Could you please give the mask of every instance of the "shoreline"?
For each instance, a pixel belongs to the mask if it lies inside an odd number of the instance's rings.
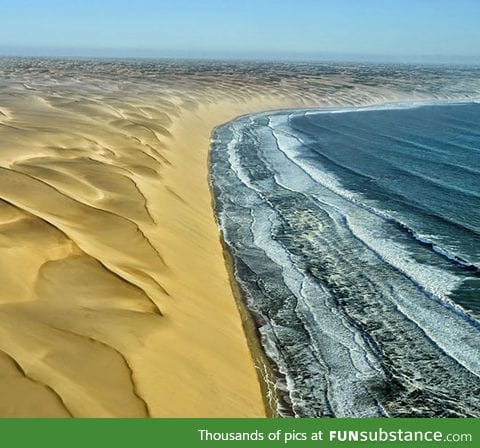
[[[242,297],[226,255],[213,208],[213,197],[209,180],[210,141],[214,128],[242,114],[263,111],[294,103],[290,101],[273,101],[266,98],[256,98],[242,102],[220,100],[214,104],[198,104],[194,110],[183,110],[181,116],[170,126],[170,131],[175,137],[175,152],[170,155],[171,168],[166,171],[162,183],[171,187],[183,201],[170,194],[158,197],[163,203],[162,209],[175,211],[174,215],[164,215],[157,225],[175,238],[169,239],[162,238],[157,244],[172,270],[175,266],[176,274],[164,284],[169,292],[177,290],[188,300],[194,301],[186,311],[183,306],[176,311],[160,303],[160,308],[168,318],[170,314],[184,329],[186,338],[190,333],[193,338],[198,330],[209,337],[209,344],[201,343],[202,361],[215,378],[211,377],[211,385],[200,378],[191,379],[189,385],[199,392],[202,401],[194,415],[191,410],[191,404],[187,400],[176,415],[207,417],[212,416],[275,417],[277,413],[269,398],[272,394],[271,386],[272,374],[268,358],[264,355],[253,319]],[[195,313],[195,332],[189,314]],[[173,416],[171,409],[161,416]],[[178,290],[179,280],[183,286]],[[173,337],[179,338],[176,332]]]
[[[222,253],[228,276],[230,285],[240,317],[245,337],[257,375],[265,410],[265,416],[268,418],[275,418],[280,417],[278,410],[278,401],[280,398],[277,393],[276,384],[276,379],[273,368],[269,359],[265,353],[261,343],[261,339],[255,319],[247,305],[245,296],[235,277],[234,259],[225,242],[215,211],[216,198],[213,189],[213,184],[210,175],[210,168],[211,146],[208,151],[207,161],[208,171],[208,182],[211,199],[211,204],[213,216],[218,229],[218,233],[219,241],[222,247]],[[213,128],[211,134],[213,136],[219,124]]]
[[[278,393],[276,385],[277,377],[276,379],[272,362],[265,353],[261,343],[261,337],[259,333],[257,324],[253,315],[246,302],[244,294],[235,277],[235,271],[233,257],[222,238],[222,243],[224,258],[227,269],[234,298],[239,312],[246,341],[250,351],[253,363],[255,367],[265,408],[265,413],[267,418],[276,418],[281,417],[278,411],[278,405],[281,398]],[[222,236],[222,232],[220,232],[220,239]]]
[[[290,413],[292,412],[290,404],[286,402],[279,392],[278,387],[278,376],[282,376],[273,360],[269,358],[264,349],[261,340],[261,335],[259,331],[259,325],[253,312],[249,307],[246,300],[245,294],[238,282],[236,275],[234,257],[225,241],[224,236],[216,215],[215,208],[216,200],[210,175],[210,166],[211,146],[208,155],[209,177],[208,181],[210,190],[212,210],[218,230],[219,241],[222,247],[223,256],[229,279],[231,288],[240,316],[244,333],[256,371],[265,408],[265,413],[267,418],[282,418],[280,411],[281,406]],[[212,137],[215,133],[217,128],[226,124],[226,123],[215,126],[212,130]],[[232,121],[238,118],[237,116],[228,122]]]

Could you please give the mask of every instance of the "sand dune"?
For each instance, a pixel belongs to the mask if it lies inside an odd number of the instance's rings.
[[[474,74],[460,86],[447,70],[442,81],[426,82],[418,90],[418,76],[429,77],[421,71],[415,79],[386,72],[381,75],[352,68],[253,64],[144,62],[114,62],[0,59],[0,340],[0,416],[88,417],[263,416],[267,411],[230,283],[212,210],[208,181],[208,149],[212,127],[242,114],[273,108],[365,104],[416,98],[465,97],[480,90],[479,77]]]

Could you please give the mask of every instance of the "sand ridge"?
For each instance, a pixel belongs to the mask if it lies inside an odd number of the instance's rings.
[[[449,93],[441,82],[424,83],[423,91],[418,90],[418,76],[414,79],[342,67],[318,67],[306,65],[148,61],[90,61],[26,59],[0,59],[0,340],[1,416],[72,417],[253,417],[266,415],[256,372],[235,303],[212,210],[208,179],[208,154],[211,131],[215,126],[239,115],[269,109],[294,107],[369,104],[415,98],[464,97],[480,89],[479,77],[475,75],[455,84],[446,70],[443,80],[456,89]]]

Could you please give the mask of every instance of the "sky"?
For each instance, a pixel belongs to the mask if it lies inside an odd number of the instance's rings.
[[[480,0],[187,0],[0,0],[0,55],[62,56],[228,58],[279,59],[316,59],[457,62],[480,62]]]

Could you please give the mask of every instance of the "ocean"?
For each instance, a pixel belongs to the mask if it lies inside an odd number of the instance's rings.
[[[234,260],[234,274],[259,330],[261,342],[277,378],[278,412],[283,416],[314,417],[480,417],[480,103],[438,104],[409,104],[355,109],[279,111],[240,117],[216,129],[212,137],[211,178],[217,218],[224,240]]]

